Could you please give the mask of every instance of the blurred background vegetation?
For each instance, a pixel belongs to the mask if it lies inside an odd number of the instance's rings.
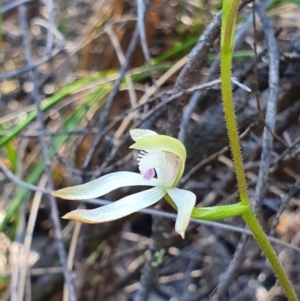
[[[127,150],[130,143],[128,132],[131,127],[151,128],[163,132],[166,124],[166,106],[159,110],[155,109],[172,87],[191,50],[222,5],[221,1],[149,0],[145,20],[145,31],[150,60],[146,61],[139,39],[129,62],[126,55],[135,33],[137,18],[136,2],[128,0],[59,0],[2,0],[1,28],[0,121],[0,300],[69,300],[63,288],[63,269],[59,261],[49,212],[53,212],[45,190],[50,191],[48,167],[50,171],[54,189],[84,182],[105,173],[120,170],[136,170],[135,155]],[[278,118],[278,134],[283,142],[277,139],[273,151],[272,172],[269,180],[261,219],[267,232],[288,243],[297,246],[300,242],[297,234],[300,230],[299,199],[299,114],[300,0],[274,0],[263,3],[271,20],[277,38],[281,61],[281,99]],[[88,226],[62,221],[62,236],[69,255],[69,266],[73,269],[78,300],[131,300],[139,285],[139,278],[151,244],[151,215],[137,214],[122,220],[102,225]],[[186,240],[181,240],[170,227],[165,260],[149,300],[208,300],[231,259],[238,242],[243,225],[240,221],[230,220],[231,231],[212,225],[191,224]],[[189,155],[187,172],[200,163],[198,169],[186,179],[184,186],[196,192],[200,206],[231,203],[236,200],[236,189],[226,134],[222,120],[219,116],[220,90],[215,87],[204,94],[192,112],[186,128],[186,143]],[[228,291],[227,300],[265,300],[280,293],[270,270],[254,243],[249,243],[245,261]],[[252,88],[256,86],[261,94],[267,96],[268,56],[261,24],[257,19],[257,33],[248,25],[243,41],[234,53],[234,73],[240,81]],[[239,94],[236,98],[241,131],[249,129],[242,141],[250,192],[255,184],[260,158],[260,138],[263,126],[254,100]],[[295,284],[299,283],[300,252],[276,244],[276,249],[282,257]],[[219,43],[217,38],[195,83],[203,82],[210,73],[210,66],[218,59]],[[119,69],[129,63],[117,93],[108,109],[107,102],[119,77]],[[57,200],[59,217],[82,203]],[[237,28],[241,29],[251,16],[251,4],[242,10],[238,18]],[[105,198],[114,201],[130,191],[125,189],[111,194]],[[281,203],[287,195],[290,203],[277,215]],[[41,145],[39,116],[43,121],[42,135],[45,145]],[[254,40],[259,57],[254,58]],[[255,60],[257,74],[252,73]],[[42,152],[46,146],[47,156]]]

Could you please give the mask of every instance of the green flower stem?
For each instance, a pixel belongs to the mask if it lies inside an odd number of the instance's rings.
[[[293,287],[288,278],[276,254],[256,218],[250,203],[247,190],[247,186],[239,141],[237,124],[235,116],[234,105],[232,94],[231,79],[232,56],[233,52],[235,20],[239,4],[239,0],[224,0],[223,3],[221,36],[221,79],[222,97],[226,124],[229,138],[229,142],[233,158],[241,202],[239,205],[243,205],[247,210],[242,215],[242,217],[253,234],[256,240],[268,259],[274,272],[287,296],[290,301],[297,301],[298,299]],[[214,212],[209,212],[212,217]]]
[[[290,281],[289,280],[287,275],[279,260],[268,239],[261,227],[259,223],[252,210],[247,212],[242,216],[257,242],[261,248],[268,259],[272,268],[282,287],[289,301],[298,301],[297,295]]]
[[[239,0],[224,0],[223,3],[222,31],[221,44],[221,82],[223,106],[231,150],[235,168],[238,187],[240,195],[241,203],[246,206],[250,204],[244,170],[240,146],[237,123],[235,117],[234,104],[232,94],[231,73],[231,69],[233,49],[233,37],[235,21]]]

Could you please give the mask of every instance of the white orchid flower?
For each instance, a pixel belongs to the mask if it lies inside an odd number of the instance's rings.
[[[129,186],[149,186],[153,188],[127,196],[111,204],[99,208],[88,210],[80,209],[69,212],[62,218],[75,220],[87,223],[102,223],[118,219],[124,217],[154,204],[164,197],[171,205],[176,206],[178,213],[175,226],[175,231],[179,233],[183,238],[190,219],[191,213],[195,205],[196,199],[195,194],[187,190],[179,189],[175,187],[181,178],[184,170],[186,155],[186,151],[184,145],[176,139],[165,135],[159,135],[153,131],[141,129],[135,129],[130,131],[130,135],[135,142],[130,148],[140,150],[138,158],[138,163],[140,174],[125,171],[108,174],[85,184],[66,188],[54,192],[53,195],[64,199],[77,200],[97,198],[106,194],[118,188]]]

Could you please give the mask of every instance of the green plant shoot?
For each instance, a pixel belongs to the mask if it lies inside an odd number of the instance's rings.
[[[221,38],[221,83],[224,112],[232,155],[236,173],[237,181],[240,197],[240,206],[245,206],[250,209],[241,214],[242,217],[251,231],[254,237],[268,259],[274,272],[281,284],[289,300],[294,301],[298,300],[296,293],[285,272],[278,258],[264,232],[255,216],[249,200],[245,175],[239,141],[237,124],[235,116],[234,105],[232,94],[231,78],[232,58],[234,43],[235,23],[236,15],[238,10],[239,0],[223,0]]]

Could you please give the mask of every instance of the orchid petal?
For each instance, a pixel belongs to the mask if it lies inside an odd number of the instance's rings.
[[[105,206],[99,208],[88,210],[79,209],[70,212],[63,216],[64,219],[70,219],[75,220],[86,223],[101,223],[110,221],[118,219],[129,215],[135,212],[152,205],[159,201],[166,193],[166,190],[162,187],[156,187],[131,195],[127,196],[117,201]]]
[[[143,138],[150,136],[153,136],[158,135],[155,131],[144,129],[132,129],[134,130],[130,130],[130,135],[132,139],[136,142]]]
[[[184,239],[185,233],[185,231],[188,225],[191,215],[191,214],[196,202],[196,195],[193,193],[189,191],[181,189],[175,188],[168,188],[167,191],[168,194],[176,205],[177,209],[177,215],[175,227],[175,231],[178,232]]]
[[[123,171],[124,172],[117,172],[108,174],[90,182],[84,184],[71,187],[64,188],[59,190],[52,193],[53,196],[58,197],[65,199],[75,200],[90,199],[99,197],[104,195],[114,190],[122,187],[133,186],[158,186],[158,181],[155,177],[149,180],[145,180],[140,174],[136,173]]]
[[[158,151],[156,150],[167,152],[174,154],[180,158],[180,164],[176,178],[173,185],[174,187],[178,183],[182,176],[184,170],[186,158],[186,150],[183,144],[178,140],[172,137],[163,135],[149,135],[139,140],[130,147],[131,149],[135,149],[147,151],[147,152],[152,151]]]

